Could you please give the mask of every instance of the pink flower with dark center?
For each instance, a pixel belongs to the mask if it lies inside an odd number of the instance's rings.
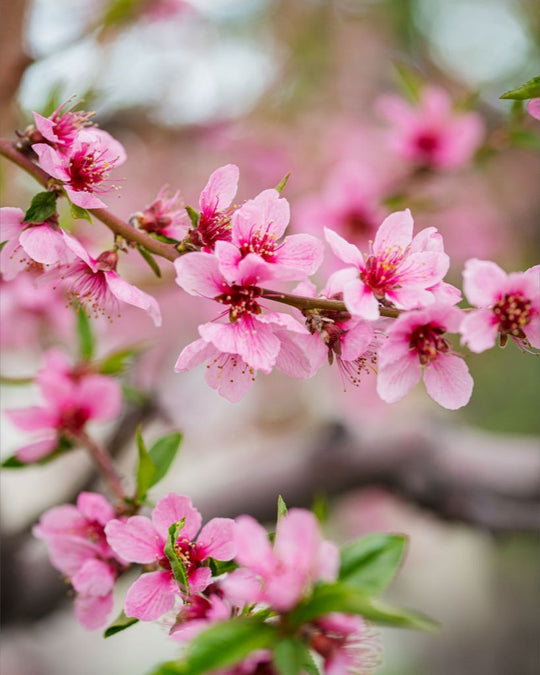
[[[193,506],[189,498],[170,493],[158,502],[151,515],[151,520],[143,516],[134,516],[125,521],[113,520],[108,523],[105,530],[108,543],[117,554],[129,561],[152,567],[156,571],[146,571],[132,584],[126,596],[124,608],[127,615],[146,621],[155,620],[173,608],[177,600],[185,597],[186,593],[195,594],[205,590],[211,582],[212,572],[206,564],[210,557],[219,560],[231,560],[237,551],[234,541],[235,522],[226,518],[213,518],[201,529],[202,516]],[[189,582],[189,591],[181,590],[175,580],[170,563],[164,551],[169,535],[169,528],[173,523],[184,523],[175,545],[175,551],[184,564]]]
[[[262,602],[279,611],[289,611],[309,592],[316,581],[335,581],[339,566],[339,551],[333,543],[322,539],[315,516],[311,512],[300,509],[292,509],[278,522],[273,547],[270,543],[266,532],[262,526],[249,515],[237,517],[235,537],[237,551],[235,560],[241,567],[228,575],[221,584],[226,597],[235,605],[251,604]]]
[[[250,254],[243,261],[242,274],[233,285],[221,273],[217,258],[207,253],[195,252],[183,256],[175,261],[177,274],[176,281],[188,293],[212,299],[227,308],[226,313],[230,322],[224,324],[212,322],[199,326],[199,332],[204,341],[213,345],[219,352],[239,356],[250,368],[269,373],[275,365],[283,343],[278,334],[282,330],[307,334],[307,330],[290,315],[274,312],[262,313],[262,307],[260,303],[262,290],[256,285],[259,278],[260,262],[257,256]],[[200,352],[204,346],[199,344],[196,349]]]
[[[529,345],[540,350],[540,264],[522,272],[506,274],[495,262],[472,259],[465,263],[464,278],[464,291],[467,298],[477,309],[466,314],[461,325],[462,342],[475,352],[482,352],[494,346],[499,334],[501,345],[505,344],[509,337],[525,349]]]
[[[74,109],[78,104],[78,102],[73,103],[68,107],[74,97],[71,97],[60,105],[49,117],[45,117],[33,111],[34,120],[37,129],[45,141],[49,143],[52,147],[61,152],[67,153],[75,141],[80,131],[91,124],[90,120],[95,114],[94,112],[74,111]]]
[[[320,265],[323,255],[322,244],[316,238],[306,234],[293,235],[281,240],[290,219],[289,203],[273,188],[262,192],[255,198],[247,202],[234,212],[231,219],[231,242],[221,241],[216,243],[215,252],[220,264],[220,270],[230,282],[236,282],[238,278],[245,277],[244,267],[249,267],[253,275],[253,262],[258,261],[257,275],[259,280],[274,279],[290,280],[301,279],[315,272]]]
[[[118,256],[116,250],[108,250],[102,253],[94,260],[78,240],[64,232],[63,236],[67,246],[76,257],[75,262],[48,272],[45,278],[54,280],[59,279],[68,286],[67,294],[70,299],[75,299],[91,313],[97,316],[102,315],[106,316],[110,319],[113,314],[118,314],[120,301],[141,308],[149,314],[156,326],[161,325],[161,314],[158,303],[154,298],[120,277],[116,271]]]
[[[115,188],[109,185],[109,175],[110,171],[124,162],[126,158],[125,150],[122,145],[103,130],[91,128],[79,131],[74,141],[65,152],[61,152],[47,144],[36,144],[32,146],[39,159],[39,165],[52,177],[62,182],[67,195],[72,202],[78,206],[87,209],[101,208],[107,206],[95,195],[109,192]]]
[[[377,392],[384,401],[392,403],[402,399],[422,377],[428,394],[439,404],[448,409],[457,409],[467,404],[472,393],[473,381],[466,364],[460,356],[452,352],[451,345],[445,336],[445,332],[457,332],[463,317],[463,312],[456,307],[436,304],[423,309],[404,313],[387,329],[388,338],[378,352],[378,369]]]
[[[409,209],[389,215],[379,227],[369,253],[365,259],[357,247],[347,241],[331,230],[325,229],[326,238],[336,256],[344,262],[355,266],[340,270],[331,276],[328,283],[335,289],[343,292],[344,301],[351,314],[367,320],[375,320],[380,317],[379,302],[390,303],[401,309],[411,309],[431,304],[436,300],[434,290],[442,281],[449,267],[449,259],[442,249],[442,240],[436,245],[428,242],[436,232],[435,228],[428,228],[428,237],[423,230],[413,238],[413,220]]]
[[[212,173],[200,196],[199,204],[200,208],[200,214],[197,228],[190,230],[188,236],[191,244],[208,252],[212,252],[217,241],[221,240],[230,241],[231,237],[231,216],[235,207],[231,205],[237,190],[239,175],[239,170],[236,165],[228,164],[218,169]]]
[[[43,271],[44,267],[57,264],[65,264],[71,259],[72,255],[63,238],[62,232],[58,226],[57,217],[53,216],[42,223],[28,223],[23,220],[24,215],[21,209],[9,207],[0,208],[0,240],[5,243],[0,253],[0,269],[6,282],[12,279],[21,271],[29,269]]]
[[[45,407],[33,406],[28,408],[7,410],[6,414],[13,424],[24,431],[38,431],[47,432],[44,437],[18,450],[15,454],[19,460],[26,463],[36,462],[55,450],[63,436],[67,434],[71,438],[79,436],[90,421],[107,421],[115,418],[120,412],[122,400],[121,388],[118,382],[110,377],[71,367],[66,357],[60,352],[54,350],[47,353],[45,366],[39,371],[36,380],[45,402]]]
[[[75,600],[75,615],[78,621],[90,631],[104,626],[113,606],[113,596],[112,592],[117,576],[126,569],[126,562],[118,557],[106,542],[104,527],[115,515],[114,510],[100,494],[84,492],[78,496],[77,506],[68,504],[52,508],[43,514],[39,523],[33,529],[33,534],[46,542],[52,565],[66,575],[77,594]]]
[[[393,150],[404,159],[422,166],[432,167],[438,169],[450,169],[462,166],[469,162],[480,145],[484,134],[484,125],[481,117],[477,113],[455,111],[450,96],[442,89],[434,87],[427,87],[422,90],[418,105],[412,105],[398,96],[382,96],[378,103],[379,112],[391,123],[393,128],[389,135],[389,141]]]
[[[144,211],[133,214],[130,219],[141,229],[149,233],[162,235],[180,241],[186,236],[188,230],[187,217],[181,202],[179,200],[179,192],[177,192],[171,197],[167,197],[168,186],[164,186],[160,190],[156,198],[152,203],[145,207]]]

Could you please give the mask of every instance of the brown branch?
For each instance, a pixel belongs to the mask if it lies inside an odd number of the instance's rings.
[[[122,483],[110,456],[106,450],[102,448],[85,432],[81,431],[75,436],[73,440],[86,449],[92,458],[100,472],[103,478],[111,490],[119,500],[123,500],[126,496]]]

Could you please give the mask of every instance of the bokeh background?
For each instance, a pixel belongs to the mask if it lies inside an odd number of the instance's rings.
[[[438,226],[454,264],[449,279],[460,285],[462,264],[470,257],[492,258],[508,270],[524,269],[538,262],[540,191],[539,123],[498,95],[538,74],[540,22],[537,0],[138,0],[11,0],[2,8],[2,121],[4,137],[30,124],[32,109],[47,114],[73,93],[84,99],[83,108],[97,110],[96,120],[126,146],[129,161],[115,173],[120,190],[107,199],[111,209],[125,219],[151,202],[164,183],[194,206],[211,170],[230,162],[240,166],[240,203],[292,173],[284,194],[291,203],[293,230],[320,233],[324,224],[337,228],[363,247],[382,218],[393,209],[411,207],[418,227]],[[388,599],[429,613],[443,624],[437,636],[383,629],[381,675],[532,675],[539,670],[540,565],[538,541],[540,368],[538,358],[520,352],[515,345],[467,358],[476,383],[470,406],[455,414],[440,409],[418,388],[404,401],[389,407],[376,398],[373,375],[355,389],[331,368],[306,381],[293,381],[276,374],[259,377],[251,393],[233,406],[204,385],[202,369],[179,375],[172,368],[180,350],[197,336],[197,324],[213,316],[213,308],[184,294],[174,283],[170,264],[162,263],[162,280],[157,279],[134,252],[124,262],[124,272],[158,298],[164,315],[164,328],[155,330],[146,316],[128,310],[112,324],[96,324],[101,353],[135,344],[141,349],[125,379],[126,405],[122,419],[99,432],[128,476],[134,474],[133,431],[140,423],[149,439],[172,427],[185,433],[180,457],[156,496],[170,489],[191,496],[206,518],[251,513],[271,523],[280,492],[289,506],[316,506],[329,536],[343,542],[372,531],[405,532],[411,541],[404,569],[387,594]],[[65,584],[48,564],[43,545],[30,537],[31,526],[47,507],[73,499],[82,486],[100,489],[89,462],[80,450],[46,466],[2,474],[2,567],[4,642],[0,664],[3,675],[140,675],[177,652],[162,627],[142,624],[106,641],[75,624]],[[417,172],[392,153],[378,105],[381,94],[407,94],[417,81],[446,88],[458,109],[480,111],[487,131],[474,160],[460,170]],[[29,275],[2,284],[2,376],[30,377],[42,363],[44,350],[55,344],[71,349],[75,331],[71,311],[33,286]],[[24,207],[37,189],[31,178],[2,163],[3,205]],[[110,245],[110,233],[98,223],[71,222],[67,211],[61,221],[96,247]],[[32,385],[2,387],[3,408],[38,402]],[[11,454],[25,438],[3,419],[3,456]],[[335,264],[328,253],[323,274]]]

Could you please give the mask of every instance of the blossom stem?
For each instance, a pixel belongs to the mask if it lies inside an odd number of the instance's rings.
[[[124,500],[126,496],[120,477],[117,472],[108,453],[101,447],[85,432],[83,430],[74,436],[74,440],[87,450],[98,467],[100,472],[112,491],[120,500]]]

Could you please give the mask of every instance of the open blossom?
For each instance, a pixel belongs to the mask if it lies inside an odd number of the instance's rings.
[[[473,381],[466,364],[460,356],[452,352],[450,344],[444,336],[445,332],[458,332],[464,312],[453,306],[435,304],[424,309],[403,313],[387,330],[388,338],[378,352],[378,369],[377,392],[384,401],[392,403],[402,399],[419,381],[423,377],[427,392],[437,403],[448,409],[457,409],[467,404],[472,393]]]
[[[39,165],[50,175],[63,183],[67,195],[72,202],[78,206],[87,209],[101,208],[106,206],[96,194],[102,194],[111,190],[108,177],[111,170],[125,162],[126,156],[123,146],[106,132],[100,129],[92,128],[79,130],[73,142],[64,152],[44,143],[37,143],[32,146],[39,159]]]
[[[68,296],[77,300],[91,312],[97,315],[101,314],[111,318],[111,314],[118,313],[119,301],[141,308],[149,314],[156,326],[161,325],[161,313],[158,303],[154,298],[123,279],[116,271],[119,256],[115,250],[107,250],[94,259],[77,239],[64,232],[63,236],[67,246],[76,258],[74,262],[46,273],[49,279],[59,279],[68,285]]]
[[[46,141],[59,152],[64,153],[68,152],[80,131],[84,128],[90,126],[90,119],[94,116],[94,112],[78,111],[73,110],[78,105],[78,101],[67,107],[72,100],[72,97],[60,105],[52,114],[47,117],[43,116],[33,111],[34,122],[37,130]]]
[[[331,230],[325,230],[327,240],[335,254],[344,262],[355,266],[340,270],[332,275],[329,281],[333,287],[342,291],[345,304],[352,315],[368,320],[375,320],[380,316],[379,300],[389,302],[399,309],[411,309],[428,305],[436,300],[434,289],[438,288],[449,267],[449,259],[442,247],[442,239],[434,238],[436,228],[428,228],[413,237],[413,218],[408,209],[389,215],[378,229],[369,253],[365,258],[358,248]]]
[[[220,269],[229,282],[236,282],[238,278],[244,277],[247,266],[254,275],[253,265],[257,262],[256,274],[260,282],[268,279],[299,280],[313,273],[318,269],[323,257],[322,242],[308,234],[297,234],[281,239],[289,223],[290,211],[288,202],[274,189],[269,189],[262,192],[255,198],[248,201],[235,211],[231,219],[231,241],[218,241],[214,250],[220,264]]]
[[[182,592],[175,580],[170,563],[164,551],[169,535],[169,527],[175,523],[185,522],[174,546],[176,553],[184,563],[189,583],[189,594],[202,592],[211,582],[212,572],[206,564],[210,557],[220,560],[230,560],[236,553],[234,538],[234,521],[226,518],[213,518],[201,529],[202,518],[198,510],[194,508],[189,498],[170,493],[158,502],[151,515],[151,520],[143,516],[133,516],[126,521],[114,520],[108,523],[105,530],[108,543],[117,554],[126,560],[148,566],[153,564],[155,571],[144,572],[132,585],[127,593],[124,606],[126,615],[149,621],[157,619],[174,607],[177,600],[183,597],[187,591]]]
[[[9,207],[0,208],[0,238],[5,244],[0,252],[0,269],[6,282],[12,279],[21,271],[31,268],[39,268],[45,265],[66,264],[72,256],[64,240],[56,218],[52,217],[41,223],[28,223],[23,220],[24,214],[21,209]]]
[[[540,349],[540,264],[525,271],[508,274],[494,262],[475,259],[466,262],[464,272],[464,290],[467,300],[479,309],[469,312],[464,318],[461,325],[462,342],[475,352],[482,352],[494,346],[498,335],[503,345],[509,337],[519,344],[527,346],[527,342],[534,347]]]
[[[113,596],[112,592],[116,578],[126,567],[125,561],[118,557],[107,543],[104,532],[105,524],[115,517],[114,510],[104,497],[96,493],[84,492],[78,496],[76,506],[68,504],[52,508],[43,514],[39,522],[33,529],[33,535],[44,540],[47,546],[51,563],[66,576],[76,592],[75,605],[75,615],[78,621],[90,631],[104,626],[113,606]]]
[[[133,214],[129,220],[135,222],[139,228],[149,233],[162,235],[179,241],[183,239],[188,230],[187,217],[186,213],[179,199],[179,192],[177,192],[171,197],[167,197],[168,186],[163,186],[153,202],[145,207],[144,211]]]
[[[244,515],[236,519],[235,541],[237,547],[236,560],[241,567],[228,575],[222,584],[226,597],[236,604],[250,604],[262,602],[279,611],[288,611],[294,607],[318,580],[332,581],[336,579],[339,566],[339,551],[333,543],[322,539],[317,520],[311,512],[300,509],[291,509],[278,523],[273,548],[270,543],[266,532],[262,526],[250,516]]]
[[[394,151],[406,160],[420,165],[442,169],[458,168],[469,162],[480,145],[484,132],[484,127],[481,116],[473,112],[461,112],[454,110],[451,98],[445,90],[434,87],[425,87],[420,94],[420,99],[417,105],[413,105],[398,96],[384,96],[378,101],[379,112],[393,125],[389,137],[389,142]]]
[[[213,250],[218,240],[231,240],[231,216],[234,209],[231,205],[237,190],[239,171],[237,165],[229,164],[218,169],[212,173],[205,187],[201,193],[199,202],[200,214],[197,228],[190,230],[189,235],[190,244],[209,252]]]
[[[183,256],[175,261],[177,276],[175,282],[190,294],[213,299],[221,305],[227,308],[226,313],[229,319],[227,323],[210,322],[199,326],[199,332],[204,341],[211,344],[218,350],[226,354],[239,355],[250,368],[269,373],[275,365],[282,346],[279,334],[282,330],[307,334],[307,330],[290,315],[276,312],[270,312],[263,314],[260,302],[262,291],[257,285],[260,262],[257,256],[249,253],[244,260],[242,274],[235,283],[230,283],[221,272],[217,258],[211,254],[200,252],[194,252]],[[203,349],[201,344],[197,349]]]
[[[170,632],[171,637],[178,642],[183,643],[191,639],[217,621],[229,619],[238,608],[234,608],[224,597],[217,584],[213,584],[205,590],[205,594],[193,594],[181,608],[176,618],[176,622]]]
[[[55,450],[64,434],[74,438],[84,431],[87,423],[93,420],[100,421],[107,421],[115,418],[120,413],[122,398],[120,384],[112,378],[72,367],[65,356],[60,352],[53,350],[47,353],[45,366],[38,373],[36,381],[45,402],[45,406],[32,406],[28,408],[6,410],[6,416],[21,430],[30,432],[37,431],[43,432],[43,436],[34,442],[18,450],[15,454],[19,460],[26,463],[38,461]]]

